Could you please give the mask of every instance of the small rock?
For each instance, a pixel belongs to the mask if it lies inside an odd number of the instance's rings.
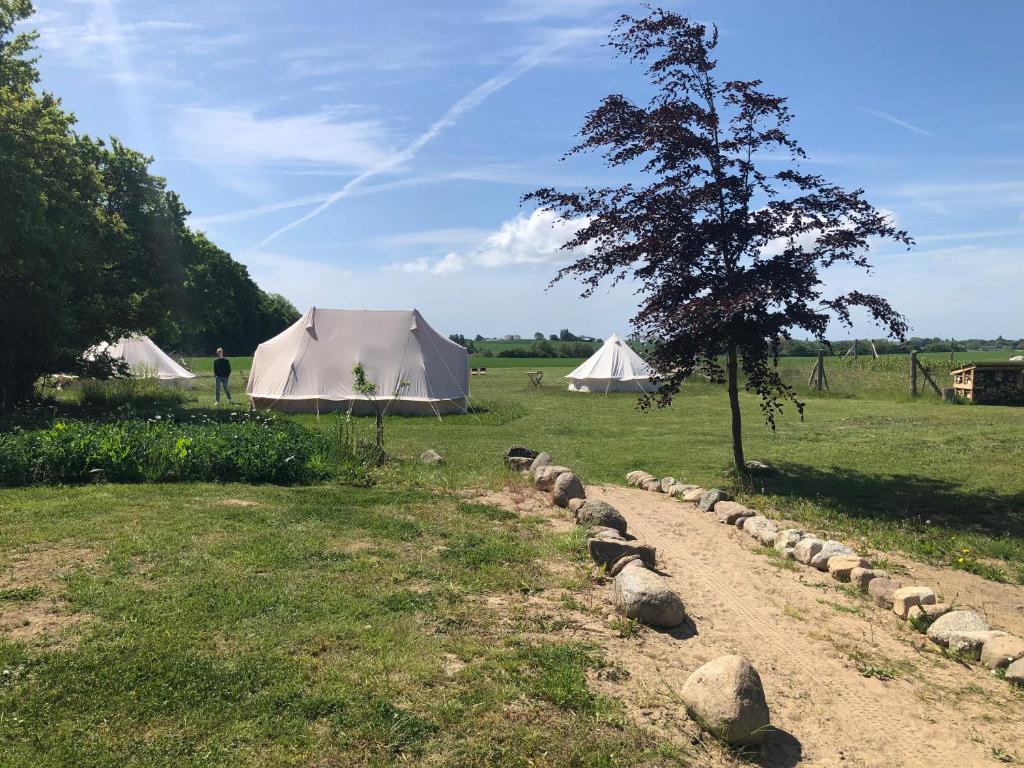
[[[425,464],[434,465],[440,464],[444,462],[444,458],[438,453],[432,449],[428,449],[420,455],[420,461]]]
[[[857,587],[862,592],[867,592],[870,582],[877,578],[889,578],[889,574],[883,570],[866,567],[856,567],[850,570],[849,579],[850,583]]]
[[[570,500],[567,507],[575,515],[587,500],[584,498],[576,498]]]
[[[931,588],[920,586],[907,586],[896,590],[893,594],[893,611],[901,618],[906,620],[911,607],[936,604],[936,596]]]
[[[549,465],[553,462],[550,453],[542,452],[532,459],[529,469],[531,475],[535,475],[537,471],[540,467]]]
[[[770,716],[760,676],[748,660],[739,656],[723,656],[700,667],[689,677],[679,693],[687,710],[697,723],[733,746],[753,745],[762,742],[770,725]]]
[[[558,477],[562,474],[572,472],[569,468],[557,465],[546,465],[539,468],[534,476],[534,481],[537,488],[541,490],[550,490],[554,485]]]
[[[656,557],[656,550],[653,546],[629,542],[622,538],[614,539],[609,536],[602,536],[588,539],[588,551],[593,561],[598,565],[610,566],[616,561],[628,555],[636,554],[645,565],[654,568]]]
[[[964,658],[975,661],[979,660],[984,645],[997,639],[1008,637],[1007,633],[989,630],[987,631],[953,632],[949,634],[947,646],[948,650]]]
[[[806,565],[810,563],[812,558],[820,552],[825,542],[813,536],[806,536],[799,541],[792,549],[792,557],[796,560]]]
[[[896,591],[902,587],[901,582],[888,578],[876,578],[871,580],[868,586],[868,593],[876,604],[880,607],[891,610],[893,606],[893,597]]]
[[[585,492],[582,484],[575,474],[571,472],[567,472],[559,475],[555,481],[554,485],[551,492],[553,502],[558,506],[563,508],[567,507],[570,500],[580,498],[585,498]]]
[[[706,491],[701,486],[696,486],[684,492],[681,499],[685,502],[694,503],[698,503]]]
[[[980,657],[981,663],[990,669],[998,669],[1006,667],[1018,659],[1024,658],[1024,640],[1018,637],[1010,635],[994,638],[984,644]]]
[[[586,500],[576,513],[576,522],[580,525],[592,525],[609,527],[616,530],[620,533],[625,534],[627,527],[627,522],[620,512],[611,505],[601,500]]]
[[[746,470],[756,473],[765,473],[773,471],[773,467],[766,463],[755,460],[747,460],[744,465]]]
[[[824,571],[828,571],[828,561],[833,557],[841,555],[852,555],[856,554],[851,548],[840,542],[833,540],[826,540],[819,551],[812,558],[809,564],[819,570]]]
[[[802,530],[794,529],[786,529],[778,532],[773,546],[777,552],[786,555],[791,555],[793,549],[796,545],[805,535]]]
[[[537,456],[537,452],[529,448],[522,446],[513,446],[506,450],[504,457],[506,464],[510,466],[509,461],[510,458],[528,458],[531,460]]]
[[[934,621],[929,627],[926,634],[929,639],[942,646],[948,646],[950,637],[953,633],[978,632],[989,631],[988,621],[980,614],[972,610],[956,610],[947,613]]]
[[[717,521],[724,524],[735,525],[738,519],[750,517],[754,515],[754,511],[736,502],[723,500],[718,502],[714,506],[713,513]]]
[[[707,512],[712,511],[717,503],[721,501],[730,501],[732,497],[726,492],[716,488],[713,488],[706,491],[701,496],[698,505],[701,510]]]
[[[828,570],[831,576],[841,582],[849,582],[853,568],[870,569],[871,565],[868,561],[856,555],[838,555],[831,558],[828,562]]]
[[[626,479],[628,484],[632,486],[637,485],[639,478],[648,476],[648,473],[642,470],[634,470],[626,474]]]
[[[625,617],[638,620],[648,625],[658,627],[676,627],[686,619],[684,606],[678,595],[666,585],[666,580],[632,560],[628,567],[624,567],[615,577],[613,585],[613,601],[618,611]]]
[[[1024,659],[1019,659],[1008,666],[1005,673],[1005,680],[1014,684],[1024,686]]]
[[[662,493],[661,485],[660,481],[654,478],[644,481],[641,487],[645,490],[649,492]]]
[[[676,479],[670,476],[666,476],[660,480],[661,488],[661,492],[668,494],[671,487],[676,484]]]

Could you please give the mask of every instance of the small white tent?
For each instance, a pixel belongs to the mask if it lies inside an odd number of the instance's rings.
[[[85,356],[89,359],[94,358],[96,354],[105,352],[114,359],[123,359],[128,365],[134,378],[155,378],[163,382],[178,383],[195,378],[195,374],[189,371],[176,362],[155,344],[147,335],[135,334],[111,343],[104,342],[89,350]]]
[[[645,361],[615,334],[611,335],[597,351],[585,362],[565,377],[570,380],[568,389],[572,391],[585,392],[653,392],[657,387],[650,381],[653,373]]]
[[[375,311],[321,309],[313,308],[286,330],[257,347],[247,388],[253,407],[288,411],[315,412],[350,408],[363,414],[372,408],[366,396],[354,390],[354,366],[361,363],[368,381],[376,386],[375,398],[389,413],[420,415],[465,412],[469,393],[469,363],[467,349],[433,330],[417,310]]]

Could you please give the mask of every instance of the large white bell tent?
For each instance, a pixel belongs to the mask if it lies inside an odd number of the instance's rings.
[[[110,343],[104,342],[86,352],[86,357],[92,359],[99,353],[106,352],[111,358],[124,360],[128,365],[133,378],[155,378],[161,381],[171,383],[179,383],[195,378],[194,374],[175,361],[155,344],[149,337],[143,334],[134,334]]]
[[[651,380],[653,373],[646,362],[616,334],[612,334],[590,358],[565,377],[571,380],[567,388],[572,391],[585,392],[652,392],[657,389]]]
[[[417,310],[383,311],[321,309],[313,308],[286,330],[257,347],[247,387],[252,407],[297,412],[315,412],[349,409],[357,413],[368,413],[376,406],[354,387],[354,367],[360,363],[368,382],[375,386],[374,403],[393,414],[424,415],[466,412],[470,376],[468,350],[435,331]]]

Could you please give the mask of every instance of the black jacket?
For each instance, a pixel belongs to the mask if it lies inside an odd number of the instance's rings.
[[[230,362],[226,357],[222,358],[219,357],[214,359],[214,363],[213,368],[215,376],[223,378],[229,377],[231,372],[231,366]]]

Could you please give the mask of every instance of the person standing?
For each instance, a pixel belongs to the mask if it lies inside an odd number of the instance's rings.
[[[215,400],[216,404],[220,404],[220,396],[222,386],[228,401],[231,402],[232,398],[229,386],[229,379],[231,372],[231,365],[229,360],[225,357],[223,348],[216,349],[216,355],[213,366],[215,378]]]

